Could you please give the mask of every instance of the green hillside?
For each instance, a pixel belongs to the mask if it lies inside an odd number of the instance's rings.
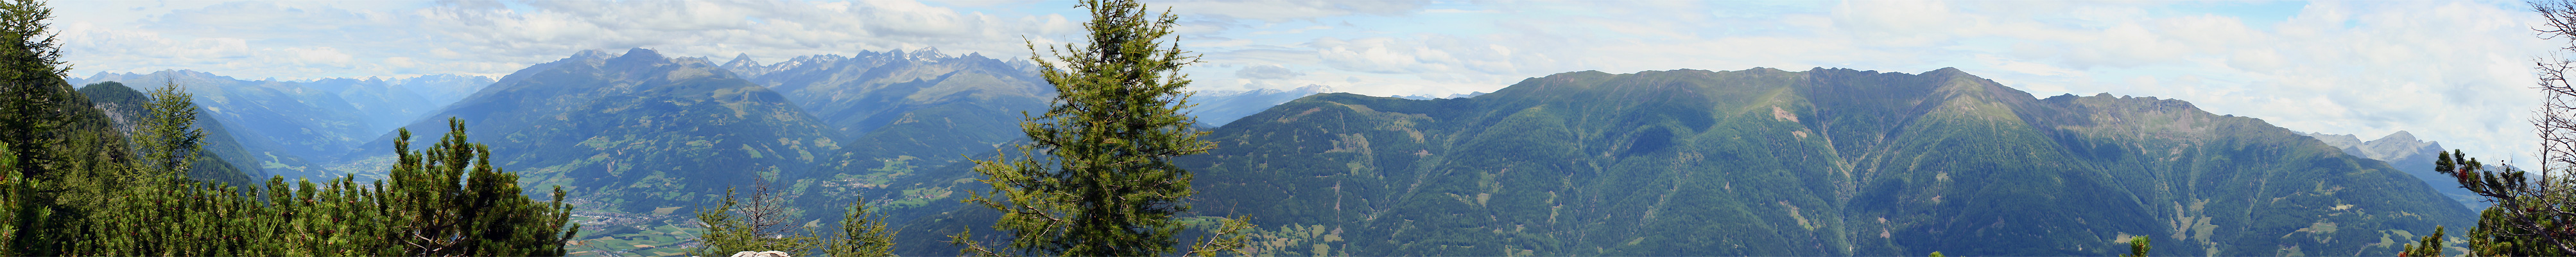
[[[1266,229],[1258,246],[1280,255],[1420,255],[1487,256],[1922,255],[1936,250],[1953,255],[2106,256],[2126,250],[2117,242],[2129,236],[2155,236],[2158,255],[2386,255],[2408,238],[2438,225],[2467,228],[2473,216],[2404,173],[2255,119],[2206,113],[2185,102],[2148,97],[2058,96],[2042,99],[1951,68],[1918,74],[1826,69],[1795,72],[1759,68],[1741,71],[1674,70],[1619,74],[1575,72],[1530,79],[1487,95],[1460,99],[1416,100],[1343,94],[1316,95],[1271,108],[1215,130],[1218,151],[1182,160],[1198,174],[1198,211],[1209,216],[1246,215]],[[987,223],[953,212],[906,224],[907,237]],[[942,246],[909,244],[905,254],[942,254]]]

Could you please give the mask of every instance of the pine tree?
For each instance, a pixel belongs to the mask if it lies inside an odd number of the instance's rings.
[[[2142,236],[2133,236],[2129,243],[2131,253],[2126,255],[2121,255],[2124,257],[2144,257],[2149,256],[2148,253],[2151,248],[2151,240],[2149,236]]]
[[[2410,243],[2402,246],[2399,256],[2404,257],[2438,257],[2442,256],[2442,248],[2446,245],[2441,241],[2445,232],[2443,227],[2437,226],[2433,234],[2419,238],[2417,242]]]
[[[1170,162],[1173,157],[1203,153],[1214,148],[1214,144],[1198,138],[1207,133],[1191,129],[1196,121],[1180,112],[1189,106],[1184,88],[1190,81],[1178,69],[1198,61],[1195,56],[1161,40],[1172,36],[1176,15],[1151,13],[1144,5],[1131,0],[1088,0],[1080,3],[1091,15],[1084,43],[1049,48],[1056,60],[1033,56],[1041,76],[1059,92],[1047,112],[1029,118],[1021,125],[1030,142],[1021,145],[1019,156],[999,155],[989,160],[974,160],[990,191],[969,193],[967,200],[1003,213],[994,226],[1014,240],[998,250],[976,242],[966,233],[950,236],[969,254],[1015,254],[1092,256],[1152,256],[1173,252],[1174,236],[1184,227],[1173,218],[1190,210],[1182,200],[1192,195],[1191,174]],[[1214,249],[1236,249],[1202,243],[1197,252],[1212,254]],[[1230,229],[1214,234],[1240,242],[1241,235]],[[1227,224],[1238,230],[1249,224]]]
[[[133,117],[135,124],[127,134],[137,152],[121,171],[99,181],[118,185],[101,192],[112,200],[98,203],[85,219],[93,236],[77,252],[106,255],[230,255],[243,254],[249,239],[240,226],[228,226],[236,221],[233,216],[253,202],[216,185],[197,185],[184,177],[200,157],[198,144],[205,133],[194,127],[195,109],[190,95],[173,84],[148,92],[140,117]]]
[[[398,130],[394,146],[398,153],[397,160],[387,179],[378,183],[383,190],[378,203],[388,207],[386,224],[399,233],[394,235],[410,256],[557,256],[565,254],[562,243],[577,233],[579,225],[568,225],[571,206],[561,201],[566,194],[560,186],[553,187],[553,202],[539,203],[521,195],[517,175],[492,166],[489,159],[489,146],[468,141],[465,125],[461,119],[451,118],[449,131],[435,146],[416,154],[409,151],[410,132],[406,129]]]
[[[2508,167],[2489,166],[2476,159],[2467,157],[2461,150],[2436,154],[2435,171],[2454,178],[2464,187],[2496,204],[2481,212],[2479,223],[2468,234],[2471,253],[2482,256],[2566,256],[2576,252],[2570,245],[2576,242],[2576,232],[2561,228],[2570,221],[2576,221],[2576,215],[2569,212],[2576,209],[2576,195],[2567,190],[2564,179],[2547,176],[2532,179],[2527,171]]]
[[[32,249],[26,249],[25,245],[18,244],[16,239],[25,235],[28,231],[27,227],[43,223],[52,214],[46,206],[38,203],[33,192],[37,187],[38,181],[30,180],[19,173],[17,155],[6,142],[0,142],[0,222],[0,238],[0,256],[31,256]]]
[[[868,257],[885,256],[896,256],[892,253],[894,232],[887,230],[887,226],[882,219],[868,210],[866,200],[861,197],[851,203],[851,207],[845,213],[844,218],[840,223],[841,230],[837,239],[826,243],[825,255],[836,257],[845,257],[864,256]]]

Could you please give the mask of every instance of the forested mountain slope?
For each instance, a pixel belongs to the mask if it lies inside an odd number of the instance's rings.
[[[295,178],[314,178],[336,176],[337,172],[328,171],[311,163],[344,154],[361,141],[379,133],[368,129],[363,121],[369,116],[332,93],[306,87],[300,83],[269,80],[252,81],[187,70],[166,70],[146,74],[126,73],[98,73],[88,78],[75,80],[80,83],[119,82],[136,85],[152,85],[175,84],[186,88],[195,96],[197,104],[211,117],[225,122],[208,122],[200,125],[223,125],[258,162],[243,166],[261,168],[264,173]]]
[[[699,58],[669,58],[647,49],[634,49],[622,54],[591,51],[514,72],[487,88],[407,128],[416,136],[445,133],[445,118],[452,117],[464,120],[470,137],[491,146],[495,165],[520,174],[522,189],[543,190],[559,185],[568,190],[578,218],[588,224],[583,233],[585,239],[604,235],[642,238],[645,231],[688,222],[686,208],[717,201],[728,187],[748,187],[760,178],[797,178],[841,154],[837,136],[776,92],[744,80]],[[382,162],[391,157],[387,133],[349,159]],[[781,190],[799,190],[816,185],[781,182]]]
[[[1741,71],[1674,70],[1619,74],[1585,71],[1533,78],[1484,96],[1424,101],[1331,93],[1293,101],[1219,128],[1208,138],[1221,144],[1215,152],[1182,160],[1197,174],[1198,210],[1208,216],[1244,215],[1272,230],[1261,246],[1285,254],[1380,255],[1879,255],[2110,255],[2127,251],[2120,241],[2129,236],[2153,236],[2158,255],[2390,255],[2405,240],[2439,225],[2465,229],[2475,216],[2405,173],[2359,157],[2257,119],[2213,114],[2179,100],[2101,95],[2038,97],[1953,69],[1911,74],[1822,68],[1799,72],[1757,68]]]
[[[1035,77],[1034,67],[1022,61],[990,59],[978,54],[950,56],[929,48],[917,50],[863,51],[852,56],[830,55],[804,56],[776,63],[762,64],[740,56],[722,66],[781,93],[834,130],[850,137],[849,151],[857,157],[824,179],[849,179],[859,176],[885,177],[894,175],[869,169],[908,165],[938,165],[959,161],[961,155],[982,153],[1004,143],[1021,139],[1017,126],[1021,111],[1041,111],[1055,90]],[[867,183],[853,179],[848,183]]]
[[[270,176],[259,170],[259,161],[241,144],[220,119],[216,119],[203,110],[199,110],[194,126],[204,133],[200,146],[201,159],[196,161],[185,176],[194,180],[208,182],[218,182],[237,187],[257,187]],[[117,132],[131,133],[136,127],[135,122],[149,111],[142,107],[150,101],[147,95],[120,83],[111,81],[87,85],[76,90],[117,125]]]

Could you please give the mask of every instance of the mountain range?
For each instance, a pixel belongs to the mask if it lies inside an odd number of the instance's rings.
[[[568,191],[567,201],[578,207],[573,215],[585,225],[585,239],[637,238],[660,234],[686,223],[684,209],[716,200],[730,188],[799,177],[842,157],[839,136],[775,91],[750,82],[698,58],[668,58],[650,50],[637,49],[621,54],[589,51],[515,72],[457,103],[405,127],[418,141],[447,131],[448,117],[464,122],[471,140],[489,145],[495,165],[519,173],[523,186],[532,195],[545,195],[557,185]],[[390,143],[396,135],[387,132],[344,159],[362,163],[389,163],[393,157]],[[814,186],[809,180],[781,184],[782,189],[799,190]],[[617,249],[593,249],[588,251],[629,250],[630,243]],[[668,234],[658,241],[670,242]]]
[[[822,54],[766,65],[741,58],[720,66],[703,58],[666,56],[641,48],[619,53],[587,51],[505,75],[490,86],[405,127],[416,135],[445,133],[446,117],[467,123],[468,135],[495,150],[494,161],[521,173],[527,188],[539,190],[561,185],[570,191],[578,219],[589,228],[580,251],[604,254],[677,253],[671,246],[690,238],[684,228],[696,225],[686,214],[734,189],[749,192],[755,184],[768,183],[802,209],[835,209],[848,205],[848,199],[884,189],[888,180],[913,174],[908,167],[948,164],[1015,139],[1019,112],[1042,107],[1052,90],[1034,82],[1028,66],[973,55],[947,56],[933,50],[864,52],[853,58]],[[391,134],[384,134],[342,159],[361,165],[389,162]]]
[[[2407,131],[2399,131],[2374,140],[2364,141],[2353,135],[2345,135],[2314,133],[2301,134],[2315,138],[2350,155],[2382,161],[2395,168],[2419,179],[2431,186],[2442,195],[2474,210],[2482,210],[2493,204],[2461,187],[2454,178],[2433,172],[2434,158],[2445,150],[2438,142],[2420,140]]]
[[[407,78],[389,79],[377,78],[329,78],[303,82],[303,86],[328,92],[349,103],[356,112],[365,114],[363,131],[384,131],[416,122],[418,118],[463,99],[466,95],[495,82],[489,77],[446,74],[434,74]]]
[[[1619,74],[1585,71],[1529,79],[1495,92],[1469,98],[1422,100],[1342,94],[1316,95],[1276,106],[1213,130],[1216,152],[1179,159],[1197,175],[1197,211],[1208,216],[1244,215],[1263,226],[1255,246],[1275,255],[1671,256],[1694,255],[1896,256],[1941,252],[1960,255],[2074,256],[2124,254],[2129,237],[2153,236],[2158,255],[2393,255],[2397,244],[2439,226],[2468,228],[2475,216],[2402,171],[2253,118],[2211,114],[2180,100],[2102,95],[2037,97],[1952,68],[1913,74],[1821,68],[1797,72],[1757,68],[1739,71],[1672,70]],[[990,221],[989,212],[967,207],[905,224],[905,234],[943,235]],[[946,250],[937,245],[898,251],[932,256]]]
[[[1261,111],[1276,105],[1315,94],[1337,92],[1330,87],[1319,85],[1310,85],[1285,90],[1273,89],[1257,89],[1245,91],[1225,91],[1201,92],[1191,97],[1194,107],[1187,112],[1199,119],[1201,125],[1212,126],[1220,126]]]
[[[418,118],[427,111],[448,105],[456,95],[478,89],[489,82],[487,77],[457,75],[431,75],[400,79],[323,79],[311,81],[247,80],[188,70],[166,70],[149,73],[98,73],[86,78],[70,78],[70,82],[81,85],[109,82],[153,88],[165,85],[178,85],[188,90],[209,119],[200,125],[211,131],[225,131],[222,136],[238,143],[249,160],[231,160],[238,165],[257,170],[257,174],[280,175],[295,179],[319,180],[348,173],[350,169],[378,168],[328,165],[366,139]]]
[[[2398,136],[2366,142],[2292,132],[2253,118],[2208,113],[2180,100],[2106,95],[2038,97],[1952,68],[1914,74],[1822,68],[1800,71],[1756,68],[1738,71],[1570,72],[1525,80],[1495,92],[1433,97],[1376,97],[1333,92],[1328,87],[1200,93],[1192,110],[1219,149],[1176,160],[1197,174],[1197,216],[1247,216],[1262,227],[1256,248],[1273,255],[1921,255],[1934,251],[1964,255],[2105,255],[2123,252],[2126,238],[2149,235],[2164,255],[2384,255],[2436,225],[2466,228],[2475,216],[2404,165],[2408,149],[2440,147]],[[941,240],[955,229],[989,226],[992,214],[956,203],[966,190],[979,189],[967,158],[989,156],[1019,140],[1022,112],[1041,111],[1055,95],[1028,62],[921,50],[802,56],[766,64],[741,55],[723,63],[640,50],[584,51],[495,79],[467,76],[296,81],[246,81],[190,71],[97,75],[80,81],[174,82],[190,88],[244,154],[216,154],[228,163],[257,162],[263,175],[378,177],[390,159],[394,127],[408,129],[417,141],[445,132],[450,118],[464,122],[473,141],[490,145],[496,165],[521,174],[523,189],[567,188],[585,232],[573,250],[580,254],[674,255],[693,235],[688,214],[732,190],[764,183],[789,199],[806,224],[834,224],[840,207],[861,196],[903,231],[899,254],[954,255]]]
[[[991,59],[975,53],[955,57],[928,48],[911,51],[859,52],[853,56],[827,55],[804,56],[777,63],[761,64],[741,55],[722,66],[739,74],[747,74],[750,81],[777,90],[847,140],[851,159],[835,163],[832,174],[816,174],[811,177],[851,185],[866,185],[900,173],[894,170],[872,171],[868,169],[908,165],[938,165],[960,161],[963,155],[980,153],[1020,138],[1017,125],[1022,111],[1042,111],[1054,90],[1035,75],[1035,67],[1024,61]]]

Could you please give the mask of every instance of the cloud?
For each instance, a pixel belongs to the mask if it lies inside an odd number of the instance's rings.
[[[1305,74],[1291,70],[1279,65],[1248,65],[1235,72],[1236,76],[1241,78],[1262,79],[1283,79],[1292,78],[1304,75]]]
[[[824,1],[770,0],[652,1],[494,1],[461,0],[396,4],[385,2],[227,2],[166,9],[166,13],[137,15],[134,20],[98,19],[96,14],[127,15],[133,10],[164,10],[150,3],[126,2],[122,5],[87,3],[69,5],[71,14],[93,14],[61,24],[76,61],[108,71],[192,69],[242,76],[318,77],[453,73],[498,75],[582,50],[599,49],[652,48],[678,56],[728,56],[747,53],[757,58],[775,60],[804,55],[934,47],[953,53],[978,52],[1001,59],[1028,54],[1022,39],[1041,44],[1061,43],[1079,26],[1058,13],[1000,14],[956,9],[912,1]]]
[[[1409,37],[1379,37],[1345,40],[1329,37],[1317,39],[1304,45],[1313,49],[1323,62],[1330,67],[1351,71],[1389,74],[1434,72],[1439,73],[1470,72],[1488,75],[1520,73],[1520,64],[1545,56],[1524,56],[1515,53],[1514,47],[1492,43],[1488,40],[1481,40],[1438,34],[1420,34]]]
[[[498,75],[581,50],[644,47],[682,56],[727,56],[745,52],[757,58],[775,60],[804,55],[934,47],[953,53],[979,52],[1002,59],[1028,54],[1023,39],[1040,44],[1061,43],[1079,26],[1058,13],[1020,13],[989,8],[971,11],[912,1],[809,1],[775,0],[657,1],[456,1],[280,2],[270,1],[158,3],[148,2],[86,1],[61,5],[67,18],[58,20],[72,58],[85,71],[133,72],[166,69],[194,69],[238,76],[295,78],[446,73]],[[1071,8],[1047,8],[1049,12],[1067,11]],[[1011,3],[976,2],[990,6]]]
[[[744,52],[762,59],[778,59],[811,54],[934,47],[951,51],[980,52],[997,56],[1014,56],[1027,51],[1021,38],[1044,44],[1059,42],[1053,35],[1063,35],[1079,28],[1060,14],[1008,16],[962,11],[910,1],[815,2],[774,0],[721,0],[717,1],[530,1],[524,10],[483,5],[447,4],[416,12],[434,24],[452,24],[430,28],[465,42],[466,51],[522,56],[523,62],[554,58],[577,50],[646,47],[681,56],[726,56]]]
[[[1154,6],[1168,7],[1177,14],[1220,19],[1242,19],[1275,22],[1289,20],[1358,15],[1379,15],[1386,16],[1407,14],[1420,10],[1432,2],[1425,0],[1378,0],[1356,1],[1306,0],[1198,0],[1148,4]]]

